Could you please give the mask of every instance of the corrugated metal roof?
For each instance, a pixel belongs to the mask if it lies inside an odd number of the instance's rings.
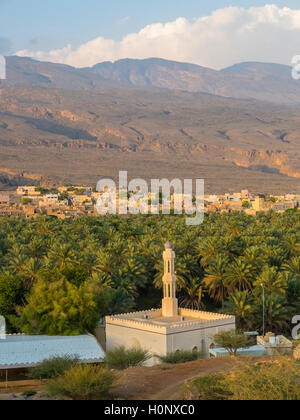
[[[62,337],[64,336],[37,336],[15,335],[7,335],[5,339],[0,340],[0,369],[23,368],[34,366],[46,359],[56,356],[68,356],[77,355],[82,362],[92,363],[101,362],[105,356],[103,350],[94,337],[89,335]]]

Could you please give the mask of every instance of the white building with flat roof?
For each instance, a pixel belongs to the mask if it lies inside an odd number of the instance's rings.
[[[106,318],[106,346],[108,351],[121,346],[125,346],[126,348],[139,347],[149,351],[153,356],[158,355],[163,355],[180,350],[188,350],[201,351],[208,354],[210,348],[214,343],[213,339],[214,335],[221,331],[235,329],[235,317],[231,316],[187,309],[179,308],[176,296],[175,253],[172,248],[172,243],[167,243],[163,254],[164,262],[163,293],[162,308],[139,312],[110,316]]]

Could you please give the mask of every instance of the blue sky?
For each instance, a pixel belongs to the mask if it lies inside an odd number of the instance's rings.
[[[152,0],[148,2],[144,0],[87,0],[83,1],[73,0],[48,0],[43,2],[39,0],[0,0],[0,14],[1,18],[0,37],[10,39],[12,43],[12,51],[27,49],[32,51],[62,48],[69,43],[75,48],[88,41],[100,36],[111,39],[119,40],[128,33],[137,32],[147,25],[157,22],[163,23],[174,20],[179,17],[184,17],[190,20],[210,14],[214,10],[232,5],[241,7],[262,6],[268,3],[275,4],[281,7],[299,8],[299,0],[281,1],[238,1],[214,0],[208,1],[202,0]]]

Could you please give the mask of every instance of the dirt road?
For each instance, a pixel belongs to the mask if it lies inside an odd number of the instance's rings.
[[[121,374],[118,384],[114,391],[114,395],[119,398],[129,400],[177,400],[181,399],[181,389],[185,382],[198,376],[202,376],[230,370],[235,362],[235,360],[228,358],[219,358],[217,359],[201,360],[189,363],[177,365],[167,366],[163,368],[158,366],[149,368],[146,367],[132,368],[125,371]]]

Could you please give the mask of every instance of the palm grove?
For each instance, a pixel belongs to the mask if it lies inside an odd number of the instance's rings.
[[[266,330],[290,334],[292,316],[300,313],[300,212],[289,211],[281,215],[272,212],[254,217],[241,214],[222,215],[214,214],[206,216],[204,224],[197,227],[187,227],[183,216],[133,216],[126,218],[114,216],[60,220],[56,218],[42,217],[35,220],[27,220],[19,218],[0,218],[0,314],[6,318],[9,332],[22,332],[30,334],[71,335],[94,331],[100,319],[106,315],[160,306],[163,267],[162,256],[163,244],[172,239],[176,251],[178,291],[181,306],[233,314],[237,317],[238,326],[244,330],[262,330],[263,303],[262,283],[265,289]]]

